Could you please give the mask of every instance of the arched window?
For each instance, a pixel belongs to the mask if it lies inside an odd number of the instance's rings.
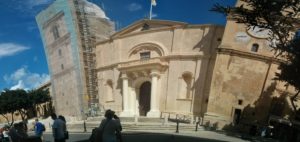
[[[140,59],[143,60],[150,59],[151,57],[151,52],[149,51],[145,52],[141,52],[140,55]]]
[[[180,88],[179,94],[179,98],[182,99],[190,99],[192,96],[192,74],[190,73],[184,73],[180,78],[180,84],[179,88]]]
[[[51,30],[53,34],[54,40],[58,39],[60,37],[58,27],[59,29],[58,25],[54,25]]]
[[[108,80],[106,83],[106,101],[113,101],[114,100],[113,93],[113,84],[111,80]]]
[[[259,45],[256,43],[254,43],[251,48],[252,53],[253,52],[257,52],[259,48]]]
[[[63,56],[62,55],[62,52],[60,48],[58,51],[59,57]]]

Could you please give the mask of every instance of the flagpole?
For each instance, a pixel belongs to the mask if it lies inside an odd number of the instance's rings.
[[[152,2],[151,0],[150,7],[149,20],[153,19],[152,18],[152,5],[153,7]]]

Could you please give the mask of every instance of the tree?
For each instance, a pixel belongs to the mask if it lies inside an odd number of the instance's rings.
[[[23,121],[28,118],[27,113],[29,109],[36,109],[38,105],[51,101],[51,97],[49,95],[49,91],[47,90],[32,90],[28,92],[22,89],[12,90],[5,89],[2,93],[1,91],[0,100],[0,115],[4,117],[6,120],[8,124],[12,125],[14,122],[14,115],[17,111],[19,113]],[[9,117],[9,113],[11,117],[11,121],[10,122]]]
[[[35,110],[39,107],[41,107],[40,105],[51,101],[51,98],[49,94],[49,90],[37,89],[38,90],[34,90],[28,91],[28,96],[29,94],[31,101],[32,99],[32,108]],[[37,111],[33,111],[35,112]]]
[[[273,49],[275,57],[279,57],[285,59],[279,64],[280,73],[276,73],[276,77],[275,79],[286,83],[286,85],[290,85],[294,87],[296,91],[296,93],[291,99],[295,113],[297,110],[295,103],[296,99],[300,92],[300,75],[299,77],[300,69],[300,42],[299,33],[297,34],[298,29],[300,25],[300,0],[240,0],[241,5],[235,7],[223,6],[217,3],[213,6],[212,10],[226,15],[230,18],[234,19],[237,23],[241,23],[245,24],[248,28],[252,28],[256,27],[269,30],[269,37],[270,45]]]
[[[14,91],[10,91],[12,90],[5,89],[2,93],[1,91],[0,100],[0,112],[2,116],[6,119],[8,124],[12,125],[14,122],[14,115],[17,109],[18,110],[20,107],[19,102],[15,99],[17,99],[17,93]],[[24,92],[21,90],[16,91],[19,92],[19,91],[23,93],[25,92],[26,94],[25,90]],[[10,113],[11,121],[9,119],[8,113],[9,115]]]
[[[9,110],[11,113],[18,112],[23,120],[25,120],[26,116],[26,110],[30,108],[32,104],[32,101],[27,94],[28,93],[24,90],[22,89],[18,89],[16,90],[6,90],[4,93],[4,97],[6,98],[3,98],[6,106],[7,108],[11,108]]]

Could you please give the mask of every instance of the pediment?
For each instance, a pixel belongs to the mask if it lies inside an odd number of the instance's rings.
[[[187,23],[171,21],[163,20],[151,20],[145,19],[136,22],[121,30],[113,35],[112,34],[112,38],[122,37],[123,36],[130,35],[136,33],[147,31],[163,29],[167,28],[182,27],[187,25]]]

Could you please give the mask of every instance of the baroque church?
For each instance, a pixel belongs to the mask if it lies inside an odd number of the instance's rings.
[[[199,120],[203,123],[213,123],[223,127],[229,124],[265,122],[274,116],[288,118],[291,113],[291,102],[289,98],[293,88],[285,86],[281,83],[273,80],[281,60],[274,58],[274,54],[269,46],[271,43],[267,41],[268,32],[254,27],[248,28],[242,24],[238,24],[228,16],[226,27],[215,25],[193,25],[183,22],[160,20],[140,20],[119,31],[114,31],[114,25],[100,8],[85,0],[56,0],[46,9],[36,16],[44,46],[51,78],[51,91],[57,113],[62,114],[72,119],[83,119],[87,116],[94,116],[107,109],[112,109],[122,117],[177,118],[187,118],[192,121]]]

